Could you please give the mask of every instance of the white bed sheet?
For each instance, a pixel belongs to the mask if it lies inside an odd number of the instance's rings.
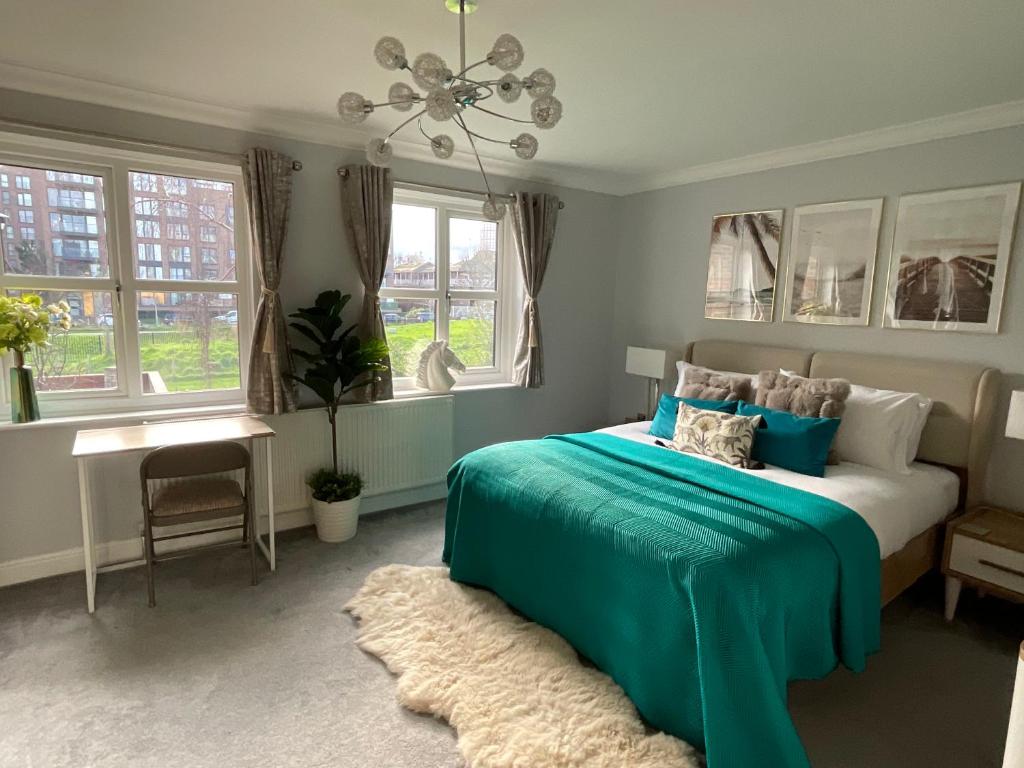
[[[857,512],[873,530],[878,540],[882,559],[903,548],[910,540],[946,517],[958,505],[959,479],[951,470],[918,462],[910,464],[910,475],[897,474],[849,462],[842,462],[836,466],[827,466],[825,478],[813,477],[770,466],[762,470],[749,470],[766,479],[834,500]],[[619,425],[597,431],[644,443],[654,445],[656,438],[648,433],[651,421]]]

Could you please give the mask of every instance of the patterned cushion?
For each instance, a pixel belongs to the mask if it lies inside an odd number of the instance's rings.
[[[756,430],[763,418],[759,415],[747,417],[695,408],[680,402],[673,441],[669,446],[678,451],[698,454],[719,460],[734,466],[746,466],[749,461]]]
[[[243,493],[237,481],[227,478],[190,478],[189,480],[165,486],[155,492],[152,501],[152,512],[155,517],[167,517],[212,512],[216,510],[237,508],[243,504]]]
[[[752,400],[752,390],[750,378],[745,376],[732,376],[705,368],[694,366],[685,369],[683,387],[679,393],[679,397],[707,400],[729,401]]]

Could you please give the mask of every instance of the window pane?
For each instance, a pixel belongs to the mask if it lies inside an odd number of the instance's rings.
[[[432,300],[389,298],[382,300],[381,308],[388,342],[390,348],[393,373],[394,377],[410,377],[416,375],[420,356],[427,345],[436,338],[436,302]]]
[[[26,363],[32,366],[38,391],[97,390],[117,388],[114,336],[113,332],[115,319],[111,293],[83,291],[8,291],[11,296],[37,292],[46,304],[56,303],[62,300],[69,302],[72,327],[68,332],[55,325],[51,326],[50,345],[42,349],[34,348],[26,357]]]
[[[132,171],[131,176],[133,249],[137,254],[137,274],[140,279],[237,281],[234,263],[234,207],[233,184],[226,182],[172,176]]]
[[[240,382],[237,296],[233,294],[198,292],[140,292],[138,313],[140,353],[144,392],[148,394],[239,388]]]
[[[493,222],[458,218],[449,218],[450,287],[455,288],[486,290],[494,290],[496,286],[496,252],[497,224]]]
[[[11,200],[4,194],[3,203],[14,208],[6,211],[13,221],[34,226],[9,227],[4,240],[3,271],[8,274],[92,277],[106,277],[109,273],[104,214],[103,181],[101,177],[36,168],[0,164],[0,175],[14,180],[17,190],[34,190],[18,194]]]
[[[433,289],[436,285],[436,209],[430,207],[393,204],[392,233],[389,257],[382,286],[394,288],[414,288]]]
[[[471,300],[452,300],[450,309],[449,330],[449,344],[456,355],[467,367],[493,367],[494,361],[495,301]]]

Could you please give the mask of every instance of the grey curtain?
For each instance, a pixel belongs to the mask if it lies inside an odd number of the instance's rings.
[[[247,403],[250,411],[261,414],[277,414],[296,411],[297,402],[291,353],[283,310],[278,295],[292,189],[292,158],[261,148],[255,148],[248,151],[243,169],[246,183],[254,259],[261,288],[261,294],[258,304],[249,364]]]
[[[526,296],[524,303],[522,320],[516,344],[513,368],[514,382],[521,387],[538,388],[544,384],[543,349],[539,308],[537,299],[543,282],[555,233],[559,209],[559,200],[557,196],[540,193],[528,193],[518,192],[515,196],[512,212],[513,235],[522,271]]]
[[[380,309],[379,290],[384,278],[390,241],[393,197],[393,183],[391,169],[366,165],[350,165],[342,168],[341,179],[342,213],[345,226],[365,291],[359,330],[364,338],[387,339]],[[393,398],[392,375],[390,369],[379,374],[380,380],[370,386],[367,395],[371,400],[384,400]]]

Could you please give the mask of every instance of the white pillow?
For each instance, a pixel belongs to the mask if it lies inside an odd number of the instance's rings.
[[[915,459],[923,430],[933,401],[918,394],[884,390],[853,384],[845,408],[833,446],[840,460],[857,463],[900,474],[910,474],[909,466]]]
[[[678,377],[674,393],[675,397],[681,397],[684,385],[685,373],[688,368],[702,367],[681,360],[676,363]],[[726,371],[721,371],[714,369],[706,369],[723,375],[741,378],[747,378],[751,381],[752,397],[756,390],[758,382],[758,375],[754,375],[742,373]]]

